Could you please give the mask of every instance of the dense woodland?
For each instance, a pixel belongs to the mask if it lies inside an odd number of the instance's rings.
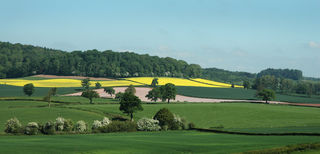
[[[67,52],[63,51],[28,45],[17,44],[13,44],[5,42],[0,42],[0,78],[12,78],[28,76],[36,74],[68,75],[74,75],[98,77],[123,77],[146,76],[158,76],[181,77],[201,77],[201,67],[196,64],[189,64],[185,61],[173,59],[168,57],[162,58],[156,56],[142,55],[129,52],[114,52],[110,50],[100,52],[96,50],[80,51]]]

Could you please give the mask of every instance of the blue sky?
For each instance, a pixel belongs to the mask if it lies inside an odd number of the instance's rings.
[[[163,57],[171,57],[199,64],[203,67],[215,67],[235,71],[258,72],[263,69],[270,68],[290,68],[303,70],[305,76],[320,77],[320,0],[188,0],[116,0],[112,1],[104,0],[53,0],[49,1],[37,0],[0,0],[0,41],[5,41],[42,46],[69,51],[94,49],[103,50],[111,49],[115,51],[131,51],[142,54],[146,53]]]

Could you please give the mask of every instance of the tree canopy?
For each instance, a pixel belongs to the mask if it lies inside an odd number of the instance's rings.
[[[34,85],[31,83],[29,83],[25,85],[24,84],[23,91],[26,95],[31,96],[34,92]]]
[[[275,92],[271,89],[264,89],[260,91],[257,91],[256,96],[256,97],[260,98],[268,103],[268,101],[274,100],[275,98]]]
[[[169,104],[171,99],[175,100],[175,99],[177,92],[175,85],[171,83],[169,83],[165,84],[166,85],[160,87],[161,96],[163,101],[167,100],[167,101]]]
[[[93,104],[93,100],[92,102],[93,98],[99,98],[100,97],[98,93],[96,91],[92,90],[87,90],[83,92],[82,92],[81,96],[89,99],[90,100],[90,104]]]
[[[121,112],[122,110],[122,112],[127,114],[130,115],[131,121],[133,120],[133,113],[137,112],[138,111],[142,111],[143,109],[143,107],[141,105],[141,100],[136,96],[132,93],[124,93],[122,97],[121,98],[120,102],[120,106],[119,108]]]

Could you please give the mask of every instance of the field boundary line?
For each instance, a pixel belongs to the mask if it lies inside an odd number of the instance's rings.
[[[193,128],[193,130],[196,130],[202,132],[207,132],[218,133],[225,134],[242,135],[259,136],[320,136],[320,133],[256,133],[240,132],[225,131],[221,130],[207,129],[201,128]]]

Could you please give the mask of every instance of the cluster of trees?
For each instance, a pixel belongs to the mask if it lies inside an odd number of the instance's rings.
[[[257,74],[257,78],[261,78],[260,77],[268,75],[273,76],[277,78],[283,78],[295,80],[299,80],[303,79],[302,71],[301,70],[291,69],[275,69],[270,68],[263,70],[259,73]]]
[[[164,85],[159,87],[157,86],[158,82],[158,78],[154,78],[151,84],[151,85],[153,88],[153,89],[149,91],[147,95],[145,97],[151,100],[156,102],[159,98],[160,99],[163,101],[167,101],[169,104],[171,99],[175,100],[175,99],[177,92],[175,85],[171,83],[168,83]]]
[[[286,78],[279,78],[275,76],[271,75],[266,75],[255,79],[254,84],[253,82],[252,88],[258,90],[267,89],[271,89],[277,92],[285,94],[294,93],[301,94],[305,94],[309,96],[313,94],[318,95],[320,94],[320,83],[315,82],[301,81],[303,80],[298,81]],[[249,83],[245,80],[244,85],[246,85]]]
[[[129,52],[114,52],[111,50],[107,50],[102,52],[95,50],[82,51],[64,52],[64,51],[32,46],[31,45],[13,44],[5,42],[0,42],[0,78],[11,78],[28,76],[38,74],[65,75],[74,75],[100,77],[123,77],[146,76],[158,76],[181,77],[201,77],[201,67],[196,64],[189,64],[185,61],[173,59],[168,57],[162,58],[155,56],[150,56],[147,54],[141,55]]]

